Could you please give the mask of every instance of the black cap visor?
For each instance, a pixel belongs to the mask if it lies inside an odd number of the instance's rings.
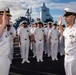
[[[75,15],[76,17],[76,13],[70,12],[64,12],[66,13],[62,16],[66,17],[65,16]]]

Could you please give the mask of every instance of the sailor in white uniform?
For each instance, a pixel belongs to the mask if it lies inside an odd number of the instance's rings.
[[[29,26],[32,26],[27,29],[29,29],[31,36],[34,31],[34,23],[30,23],[32,24]],[[32,38],[30,44],[30,49],[33,50],[34,46],[33,48],[33,43]]]
[[[33,58],[37,57],[36,56],[36,50],[35,41],[34,43],[33,38],[31,38],[31,42],[33,53]],[[30,31],[31,37],[37,27],[37,23],[33,23],[33,25],[30,30]]]
[[[64,42],[64,38],[60,33],[59,43],[59,47],[58,52],[59,50],[60,56],[61,56],[65,55],[64,46],[65,48],[64,44],[65,40]],[[62,25],[65,30],[64,26],[65,27],[66,26]]]
[[[10,49],[10,57],[11,63],[12,65],[13,53],[14,52],[13,43],[16,41],[14,41],[16,36],[16,32],[14,28],[14,26],[13,28],[11,23],[10,22],[7,26],[6,24],[6,30],[8,35],[9,35],[10,47],[11,51]]]
[[[73,9],[69,8],[65,8],[64,10],[65,12],[64,16],[65,18],[66,26],[67,26],[65,30],[63,32],[62,23],[62,17],[59,18],[59,23],[58,21],[59,25],[60,31],[63,36],[64,36],[65,42],[65,64],[64,62],[65,67],[65,71],[66,75],[76,75],[76,26],[75,22],[76,16],[76,11]]]
[[[6,27],[6,25],[7,25],[10,19],[10,16],[12,16],[10,15],[10,11],[9,8],[0,9],[0,75],[9,75],[9,69],[10,69],[10,60],[9,60],[10,46],[9,45],[11,44],[9,43],[9,38],[7,32],[6,32],[5,27]],[[5,10],[4,10],[5,9]],[[3,14],[4,14],[4,15]],[[3,17],[2,17],[3,16]]]
[[[53,24],[53,29],[50,30],[48,36],[49,40],[51,44],[51,54],[52,60],[58,60],[57,56],[58,50],[58,44],[59,36],[59,32],[57,28],[56,29],[57,25],[58,24]]]
[[[21,54],[23,61],[22,59],[22,64],[25,62],[30,63],[29,59],[28,61],[29,51],[29,42],[30,42],[29,38],[30,34],[25,21],[23,21],[20,23],[22,26],[19,30],[18,34],[21,45]]]
[[[46,39],[45,46],[45,51],[47,54],[49,58],[51,55],[51,48],[50,50],[51,46],[50,43],[48,39],[48,36],[49,30],[53,29],[52,28],[52,22],[48,22],[47,28],[45,28]]]
[[[19,30],[22,28],[22,25],[19,24],[19,27],[17,28],[16,35],[18,37]],[[18,42],[18,46],[20,49],[20,42],[19,42]],[[18,41],[20,40],[18,38]],[[21,53],[21,48],[20,51]]]
[[[39,22],[37,24],[38,29],[37,27],[35,31],[34,30],[34,35],[36,46],[36,50],[37,62],[41,62],[39,61],[43,62],[43,54],[44,46],[45,34],[42,28],[42,24],[43,23]]]

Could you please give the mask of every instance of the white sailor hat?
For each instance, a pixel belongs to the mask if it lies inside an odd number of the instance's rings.
[[[4,13],[4,8],[6,10],[6,15],[8,16],[12,16],[10,13],[10,9],[8,7],[4,7],[2,8],[0,8],[0,15],[3,15]]]
[[[43,22],[43,25],[47,25],[47,23]]]
[[[44,24],[40,21],[38,21],[37,24]]]
[[[19,25],[26,24],[28,23],[26,21],[22,21],[22,23],[21,21]]]
[[[57,26],[57,23],[56,22],[52,22],[52,26]]]
[[[48,22],[48,24],[52,25],[54,23],[52,22]]]
[[[64,16],[75,15],[76,17],[76,11],[72,9],[68,8],[65,8],[64,11],[65,12],[63,16],[66,17]]]

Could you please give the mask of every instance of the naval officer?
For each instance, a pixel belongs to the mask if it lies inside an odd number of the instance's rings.
[[[66,75],[76,75],[76,26],[75,22],[76,16],[76,11],[73,9],[69,8],[65,8],[64,11],[65,11],[64,16],[66,24],[66,26],[67,26],[65,30],[63,32],[62,23],[62,17],[59,18],[59,23],[58,21],[59,25],[60,31],[63,36],[64,36],[65,42],[65,64],[64,62],[65,67],[65,71]]]
[[[13,27],[11,22],[7,25],[6,26],[6,30],[8,35],[9,35],[10,47],[11,51],[10,49],[10,57],[9,55],[11,62],[12,65],[13,53],[14,49],[13,46],[16,35],[16,32],[14,27]]]
[[[36,44],[35,43],[36,47],[36,52],[37,62],[41,62],[39,61],[43,62],[43,53],[44,49],[43,46],[44,48],[44,43],[46,38],[45,37],[45,33],[42,28],[42,22],[38,22],[37,24],[37,28],[35,30],[33,34],[34,36],[34,41]]]
[[[59,32],[57,28],[57,24],[54,23],[53,26],[53,28],[49,31],[48,36],[51,46],[51,54],[52,60],[58,60],[57,56],[58,50],[58,44],[59,36]]]
[[[6,31],[5,30],[6,25],[9,23],[10,17],[11,17],[9,8],[1,8],[0,11],[0,75],[9,75],[10,63],[9,57],[10,49],[9,44],[10,46],[9,41],[9,36],[8,36]],[[5,9],[5,10],[4,11],[4,9]]]
[[[23,21],[19,24],[23,26],[20,28],[18,33],[19,39],[21,46],[21,54],[23,61],[22,59],[22,64],[25,62],[30,63],[29,59],[28,61],[29,51],[29,44],[30,40],[29,39],[30,33],[27,27],[26,22],[27,21]]]
[[[44,43],[45,47],[44,45],[45,54],[46,52],[49,58],[51,55],[51,51],[50,47],[51,49],[50,43],[48,39],[48,34],[49,32],[52,28],[52,22],[48,22],[47,27],[45,28],[46,40],[45,45]]]

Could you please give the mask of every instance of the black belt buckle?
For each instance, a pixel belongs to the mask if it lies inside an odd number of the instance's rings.
[[[26,38],[25,40],[27,40]]]
[[[40,39],[39,41],[41,41]]]

